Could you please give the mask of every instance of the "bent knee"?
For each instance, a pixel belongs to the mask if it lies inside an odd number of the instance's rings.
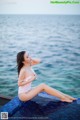
[[[44,83],[39,84],[43,87],[47,84]]]

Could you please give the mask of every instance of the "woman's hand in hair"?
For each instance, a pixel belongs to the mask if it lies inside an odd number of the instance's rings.
[[[31,59],[31,66],[38,64],[41,62],[41,59],[37,58],[33,59],[32,57]]]

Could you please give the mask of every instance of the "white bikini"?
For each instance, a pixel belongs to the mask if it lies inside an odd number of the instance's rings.
[[[32,89],[31,84],[32,82],[29,83],[25,85],[22,86],[19,86],[19,88],[18,88],[18,94],[27,92]],[[34,70],[31,68],[32,71],[36,75],[36,78],[35,79],[37,79],[37,74],[34,72]],[[31,76],[28,77],[27,79],[30,79]],[[26,80],[26,79],[25,79]]]

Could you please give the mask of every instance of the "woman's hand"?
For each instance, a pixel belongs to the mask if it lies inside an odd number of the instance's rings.
[[[22,86],[27,84],[33,81],[34,79],[35,81],[36,76],[34,75],[32,75],[22,80],[18,81],[18,86]]]
[[[38,64],[41,62],[41,59],[37,58],[33,59],[32,57],[31,59],[31,66]]]

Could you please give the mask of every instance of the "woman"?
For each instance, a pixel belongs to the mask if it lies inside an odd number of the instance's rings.
[[[18,96],[21,101],[27,101],[31,99],[37,95],[39,93],[43,91],[44,91],[49,94],[53,96],[54,96],[58,97],[61,101],[68,102],[73,102],[71,101],[76,100],[76,98],[74,98],[57,90],[49,86],[44,83],[39,84],[39,85],[34,88],[31,88],[31,85],[32,81],[36,79],[37,78],[37,74],[33,71],[32,66],[40,63],[40,60],[38,59],[32,59],[26,51],[22,51],[17,54],[17,59],[18,75],[18,87],[19,85],[18,92]]]

